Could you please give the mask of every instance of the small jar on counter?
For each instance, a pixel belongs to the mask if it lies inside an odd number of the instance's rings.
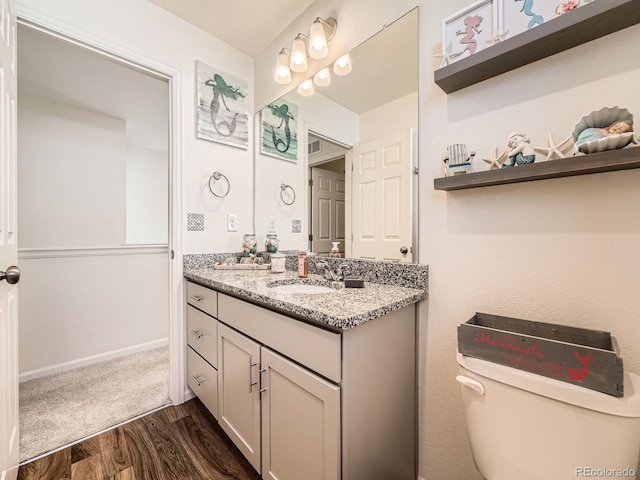
[[[280,253],[276,253],[271,255],[271,271],[274,273],[284,273],[286,270],[286,255]]]
[[[265,246],[267,252],[270,253],[276,253],[279,247],[279,240],[276,233],[268,233],[266,237]]]

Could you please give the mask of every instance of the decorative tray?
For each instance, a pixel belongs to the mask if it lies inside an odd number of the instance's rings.
[[[219,270],[269,270],[271,266],[270,262],[266,264],[214,264],[214,269]]]

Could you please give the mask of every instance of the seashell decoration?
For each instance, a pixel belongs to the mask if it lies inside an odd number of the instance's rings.
[[[579,152],[584,153],[591,153],[608,150],[622,148],[632,143],[636,143],[631,126],[629,131],[617,134],[599,133],[607,129],[617,122],[633,122],[633,115],[625,108],[616,107],[606,107],[591,113],[581,119],[575,127],[572,135],[575,143],[574,150],[574,154]]]

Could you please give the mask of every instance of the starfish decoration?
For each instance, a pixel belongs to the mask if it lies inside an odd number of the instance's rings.
[[[444,67],[448,65],[452,62],[452,60],[461,55],[464,52],[461,52],[451,53],[451,47],[452,49],[451,41],[448,45],[447,49],[441,54],[435,54],[434,56],[442,58],[440,66],[440,68]]]
[[[503,32],[496,31],[495,35],[489,40],[487,40],[487,44],[494,45],[503,41],[504,41],[509,32],[509,30],[507,30]]]
[[[508,156],[507,151],[500,153],[496,146],[495,151],[493,158],[482,158],[483,161],[490,164],[490,170],[497,169],[501,169],[503,163],[507,160]]]
[[[573,136],[569,136],[560,142],[558,143],[554,142],[553,138],[551,134],[548,135],[548,147],[533,147],[536,152],[546,155],[544,161],[546,161],[565,158],[572,149],[573,145]]]

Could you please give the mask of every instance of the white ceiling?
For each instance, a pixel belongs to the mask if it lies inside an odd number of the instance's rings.
[[[274,41],[281,31],[302,13],[315,0],[148,0],[216,37],[250,56],[255,58],[263,49]]]

